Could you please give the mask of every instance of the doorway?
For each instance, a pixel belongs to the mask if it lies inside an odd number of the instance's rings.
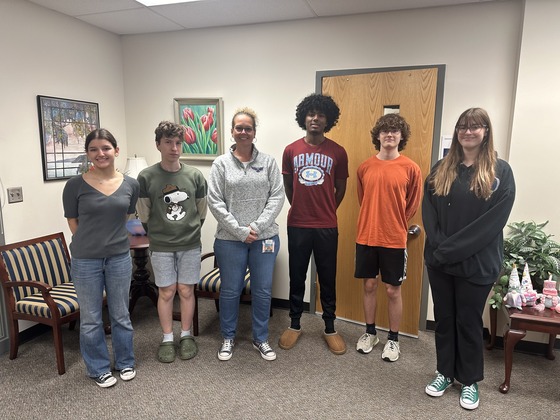
[[[337,318],[364,323],[363,304],[363,280],[354,278],[354,265],[356,226],[359,210],[356,174],[358,166],[366,159],[377,153],[371,141],[370,132],[376,120],[386,112],[399,112],[411,126],[411,136],[406,148],[402,153],[416,162],[420,167],[424,179],[428,174],[432,164],[437,159],[437,146],[439,144],[445,65],[381,69],[369,69],[317,72],[316,91],[333,97],[342,111],[338,123],[327,135],[346,149],[349,160],[349,176],[345,198],[338,210],[339,246],[337,265]],[[407,246],[408,252],[408,267],[407,278],[402,286],[403,310],[400,332],[413,336],[418,336],[422,295],[427,296],[427,283],[423,283],[424,269],[423,251],[425,238],[422,224],[421,208],[409,222],[409,226],[418,225],[421,231],[416,235],[409,235]],[[385,287],[379,286],[376,325],[382,329],[388,329],[387,301]],[[315,304],[317,312],[321,311],[316,274],[312,273],[315,285],[312,289],[311,304]],[[436,151],[434,156],[433,145]]]

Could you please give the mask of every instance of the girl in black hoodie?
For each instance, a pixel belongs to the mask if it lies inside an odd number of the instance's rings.
[[[507,222],[515,197],[515,184],[512,171],[508,163],[498,158],[493,145],[493,133],[490,120],[486,111],[480,108],[470,108],[462,113],[457,122],[449,153],[433,167],[425,183],[422,207],[424,225],[426,233],[425,258],[433,298],[436,327],[435,339],[437,358],[437,370],[435,379],[424,389],[429,396],[440,397],[456,378],[462,384],[460,402],[463,408],[471,410],[477,408],[479,403],[478,382],[483,379],[483,327],[482,314],[490,291],[500,271],[503,257],[503,229]]]

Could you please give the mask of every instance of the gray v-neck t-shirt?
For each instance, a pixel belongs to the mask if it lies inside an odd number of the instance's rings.
[[[104,258],[122,254],[129,251],[128,232],[126,228],[127,214],[134,214],[139,192],[139,184],[134,178],[124,175],[122,183],[114,193],[106,195],[96,189],[83,180],[83,176],[77,176],[69,179],[64,188],[63,197],[64,217],[69,218],[78,218],[78,227],[72,238],[70,249],[73,258],[87,259]]]

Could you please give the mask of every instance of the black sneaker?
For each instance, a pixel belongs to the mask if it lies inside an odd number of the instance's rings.
[[[268,361],[272,361],[276,359],[276,354],[272,349],[269,344],[268,341],[266,341],[259,343],[255,341],[253,341],[253,347],[257,350],[258,350],[261,355],[262,358]]]
[[[135,378],[136,374],[136,372],[134,368],[133,367],[129,367],[129,368],[122,369],[120,372],[120,378],[124,381],[129,381]]]
[[[93,378],[98,386],[102,387],[103,388],[107,388],[112,386],[116,384],[117,380],[112,374],[111,372],[107,372],[95,378]]]

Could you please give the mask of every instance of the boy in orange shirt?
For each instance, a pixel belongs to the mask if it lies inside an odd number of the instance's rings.
[[[402,314],[401,284],[406,277],[406,267],[407,257],[406,246],[409,220],[418,209],[422,194],[422,178],[419,166],[409,158],[401,154],[410,136],[410,125],[398,114],[389,114],[381,117],[371,131],[372,141],[378,153],[361,164],[357,171],[358,181],[358,196],[360,207],[357,230],[355,276],[364,280],[364,309],[366,324],[366,332],[359,339],[356,346],[357,351],[364,354],[370,353],[379,340],[375,326],[377,300],[378,274],[380,273],[388,295],[389,335],[382,354],[382,360],[393,362],[398,360],[400,353],[398,338],[398,332]]]

